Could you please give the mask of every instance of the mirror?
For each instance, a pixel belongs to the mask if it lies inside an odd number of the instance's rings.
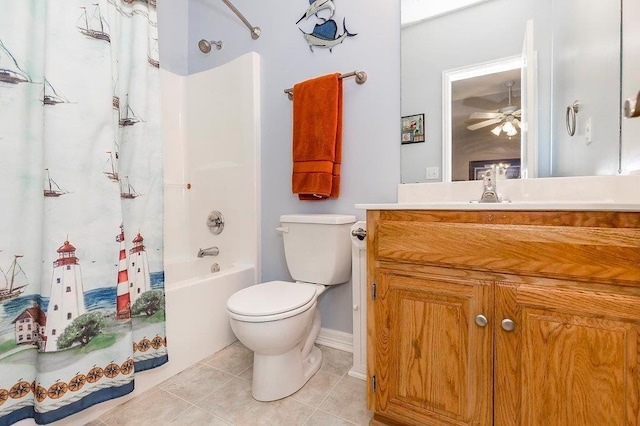
[[[466,107],[482,96],[469,94],[468,98],[444,101],[443,72],[522,55],[526,22],[533,19],[537,74],[535,81],[537,101],[532,109],[537,119],[533,133],[538,135],[522,152],[529,161],[536,156],[538,165],[528,173],[530,177],[606,175],[624,172],[625,164],[637,164],[638,160],[628,161],[623,155],[640,152],[640,134],[621,136],[621,105],[625,88],[621,89],[621,57],[640,56],[634,52],[621,54],[621,46],[638,50],[640,30],[629,24],[624,27],[623,39],[627,41],[627,32],[634,31],[634,43],[621,43],[621,8],[624,1],[626,14],[630,3],[637,11],[639,0],[618,0],[614,1],[584,0],[457,0],[455,6],[467,6],[452,12],[436,11],[436,16],[402,26],[401,41],[402,116],[424,114],[425,142],[402,144],[402,183],[448,180],[453,163],[443,163],[448,149],[455,158],[454,144],[443,146],[446,133],[442,114],[457,101]],[[484,95],[492,108],[477,113],[496,111],[509,106],[507,100],[503,106],[495,104],[508,98],[503,87],[499,92]],[[415,0],[402,0],[402,19],[411,19],[419,3],[444,3]],[[473,162],[487,160],[478,153],[475,158],[469,157],[460,161],[467,162],[467,175]],[[484,138],[488,141],[495,126],[487,126],[474,132],[484,131]],[[573,137],[567,130],[567,115],[576,123]],[[581,106],[575,115],[567,109],[578,100]],[[639,87],[627,87],[627,96],[634,96]],[[520,94],[514,90],[512,101],[519,101]],[[467,122],[475,111],[468,110]],[[498,159],[511,159],[515,157],[503,156]]]

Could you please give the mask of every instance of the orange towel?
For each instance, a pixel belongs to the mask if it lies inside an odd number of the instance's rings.
[[[339,194],[342,141],[342,81],[337,73],[316,78],[294,85],[293,116],[293,161],[292,192],[298,195],[300,200],[319,200],[329,198],[337,198]]]

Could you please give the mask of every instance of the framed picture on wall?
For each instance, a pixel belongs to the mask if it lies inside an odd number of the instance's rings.
[[[401,122],[401,144],[407,144],[425,142],[425,113],[413,115],[403,116]]]
[[[469,161],[469,180],[483,180],[485,172],[493,167],[500,169],[496,172],[502,172],[507,179],[516,179],[520,178],[520,174],[521,164],[520,159],[501,159],[498,160]]]

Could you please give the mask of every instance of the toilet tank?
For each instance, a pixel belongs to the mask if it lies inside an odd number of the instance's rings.
[[[332,285],[346,282],[350,279],[351,271],[351,250],[350,227],[356,220],[355,216],[338,214],[293,214],[280,216],[286,262],[293,280],[326,285]]]

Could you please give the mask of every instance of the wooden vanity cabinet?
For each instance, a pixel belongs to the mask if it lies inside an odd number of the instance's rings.
[[[368,211],[368,282],[373,286],[368,308],[368,406],[375,413],[371,424],[443,425],[640,425],[639,379],[640,325],[640,213],[623,212],[417,211]]]

